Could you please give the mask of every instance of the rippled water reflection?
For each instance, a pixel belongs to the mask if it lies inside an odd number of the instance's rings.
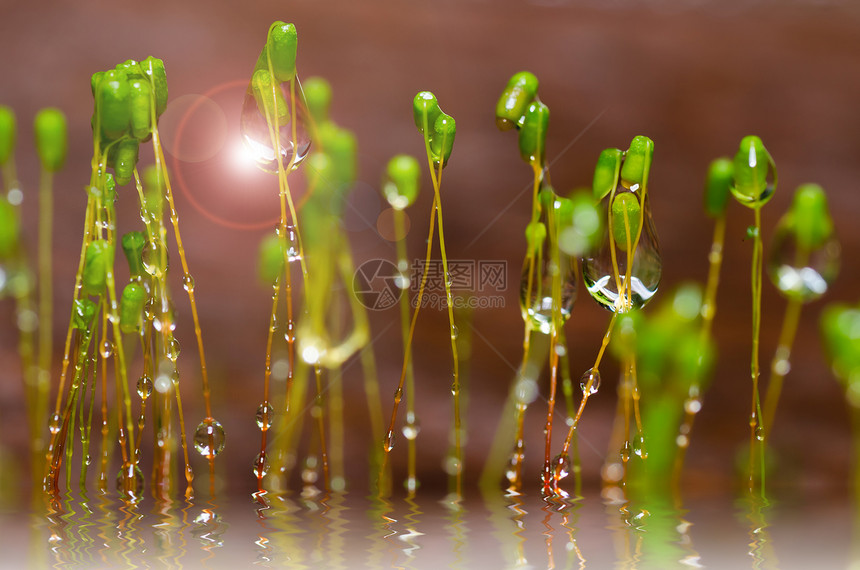
[[[150,499],[131,506],[110,495],[67,495],[57,504],[36,508],[29,513],[0,513],[0,567],[159,568],[236,568],[249,566],[303,568],[631,568],[774,568],[847,567],[852,543],[848,505],[819,505],[815,509],[782,508],[763,501],[708,499],[683,512],[672,507],[669,501],[649,500],[647,504],[621,501],[610,493],[567,502],[546,501],[536,496],[500,494],[459,504],[425,495],[415,501],[403,498],[386,501],[349,494],[318,495],[310,499],[297,496],[268,496],[263,504],[237,498],[216,502],[180,502],[155,504]]]

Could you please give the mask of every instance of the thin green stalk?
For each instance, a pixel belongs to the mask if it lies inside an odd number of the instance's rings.
[[[764,435],[761,428],[761,405],[759,391],[759,378],[760,374],[759,359],[759,348],[761,313],[762,269],[761,211],[760,207],[754,207],[755,223],[751,279],[752,297],[752,349],[751,366],[752,388],[750,422],[749,475],[749,489],[751,493],[754,489],[755,483],[755,457],[759,454],[761,491],[764,497],[765,485],[764,458],[763,439]]]
[[[38,278],[39,288],[39,307],[38,372],[34,413],[36,425],[40,431],[47,422],[49,393],[51,372],[52,342],[53,323],[52,256],[53,198],[52,186],[53,176],[48,170],[42,169],[39,196],[39,234],[38,257],[39,274]]]
[[[411,346],[408,346],[409,328],[409,303],[408,296],[404,292],[400,297],[399,302],[401,325],[401,337],[404,354],[409,350],[410,354],[405,356],[407,361],[405,390],[407,425],[412,423],[412,437],[407,437],[408,454],[407,467],[407,491],[409,498],[414,497],[418,484],[416,472],[417,448],[416,450],[417,428],[415,410],[415,387],[413,366],[411,355]],[[405,236],[406,238],[404,214],[402,209],[394,208],[394,224],[396,240],[397,263],[398,271],[402,272],[408,266]]]
[[[762,416],[765,442],[769,438],[773,423],[785,376],[788,371],[788,365],[794,339],[797,331],[802,305],[801,299],[794,297],[790,297],[787,304],[778,345],[771,364],[771,373],[766,392]]]

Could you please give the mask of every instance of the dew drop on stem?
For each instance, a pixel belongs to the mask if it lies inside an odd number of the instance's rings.
[[[279,145],[278,152],[282,159],[285,169],[291,162],[294,169],[307,155],[311,143],[307,126],[309,119],[305,97],[298,77],[295,77],[295,98],[291,99],[289,81],[282,84],[257,84],[257,91],[260,101],[255,96],[254,79],[248,88],[241,111],[240,132],[243,140],[252,157],[261,169],[270,173],[277,173],[278,167],[273,134],[277,136]],[[259,102],[277,99],[277,109],[271,109],[272,103],[264,103],[261,109]],[[296,137],[293,141],[292,116],[296,119]],[[269,116],[274,129],[270,129],[265,106],[270,108]]]
[[[216,456],[224,449],[225,443],[225,433],[223,428],[219,422],[212,418],[205,418],[198,426],[194,435],[194,446],[197,452],[203,456],[209,458]]]
[[[154,385],[152,379],[148,376],[145,375],[140,377],[137,383],[137,392],[139,396],[142,400],[146,400],[151,394],[153,390]]]
[[[258,427],[263,431],[268,430],[271,426],[272,417],[274,412],[272,406],[267,403],[263,403],[258,408],[256,414],[256,422]]]
[[[601,381],[599,370],[591,368],[582,375],[580,382],[580,386],[583,394],[588,396],[596,394],[599,389]]]

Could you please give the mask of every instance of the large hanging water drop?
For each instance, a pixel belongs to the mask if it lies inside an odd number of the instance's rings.
[[[308,153],[311,141],[308,132],[309,119],[306,100],[301,85],[297,76],[291,81],[273,83],[267,70],[261,69],[254,73],[244,100],[241,116],[240,130],[243,140],[259,167],[266,172],[277,173],[278,169],[276,147],[277,147],[285,168],[295,169]]]
[[[144,480],[142,472],[139,466],[130,462],[126,462],[121,468],[117,475],[116,483],[118,491],[124,496],[132,500],[141,498],[144,486]]]
[[[819,186],[808,184],[797,189],[791,208],[779,222],[773,240],[767,267],[768,273],[775,286],[786,296],[804,301],[810,301],[823,295],[836,277],[840,262],[840,246],[834,231],[823,189]]]
[[[657,237],[652,218],[647,194],[643,194],[637,184],[626,186],[623,180],[615,190],[605,197],[601,205],[608,221],[606,233],[599,249],[595,255],[583,259],[582,264],[583,279],[589,292],[595,300],[610,311],[623,313],[644,306],[656,292],[659,285],[662,271],[662,264]]]
[[[550,334],[552,327],[554,303],[553,284],[557,284],[558,311],[562,324],[569,317],[576,295],[577,282],[575,260],[557,248],[558,221],[557,210],[559,199],[550,186],[545,186],[540,190],[539,199],[541,213],[539,221],[531,224],[527,228],[526,234],[529,250],[524,263],[520,287],[520,303],[524,319],[529,320],[534,328],[545,334]]]
[[[223,428],[219,422],[212,418],[205,418],[198,426],[195,432],[194,439],[194,448],[204,457],[211,458],[217,455],[224,449],[225,441],[225,433]]]

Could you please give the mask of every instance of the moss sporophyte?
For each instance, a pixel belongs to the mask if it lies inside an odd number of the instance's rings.
[[[151,491],[158,497],[170,497],[175,487],[173,471],[175,441],[182,446],[187,498],[193,495],[193,473],[189,464],[184,416],[180,397],[178,364],[179,344],[174,335],[173,298],[168,285],[168,258],[167,231],[163,215],[167,209],[181,264],[183,285],[189,298],[199,353],[203,400],[207,416],[194,432],[194,447],[210,461],[210,492],[214,492],[214,458],[224,447],[224,430],[212,416],[209,400],[209,386],[192,278],[183,249],[176,210],[157,125],[167,103],[167,81],[163,62],[150,56],[139,63],[130,59],[109,70],[93,74],[91,84],[94,99],[92,172],[87,194],[84,234],[73,297],[73,309],[66,338],[62,368],[47,452],[45,488],[56,496],[65,458],[67,487],[70,483],[75,427],[79,430],[82,454],[80,488],[85,490],[90,459],[91,427],[100,383],[101,441],[97,477],[99,490],[106,490],[114,437],[118,444],[122,464],[117,477],[118,488],[130,501],[140,500],[145,486],[140,461],[148,397],[155,392],[152,416],[155,438]],[[50,110],[37,119],[37,145],[46,171],[51,172],[61,167],[65,153],[65,123]],[[120,187],[133,181],[137,191],[143,231],[135,230],[119,238],[115,207]],[[138,343],[141,347],[144,365],[136,384],[141,403],[137,423],[133,419],[128,365]],[[140,143],[151,142],[155,161],[145,191],[137,167]],[[116,292],[115,253],[120,245],[128,262],[130,280],[119,297]],[[109,364],[113,360],[115,402],[108,399]],[[41,271],[43,276],[49,268],[49,256]]]

